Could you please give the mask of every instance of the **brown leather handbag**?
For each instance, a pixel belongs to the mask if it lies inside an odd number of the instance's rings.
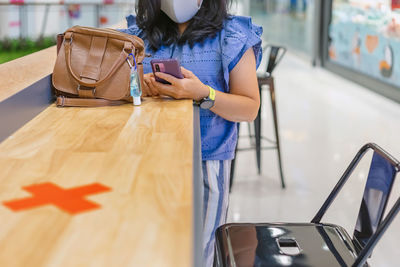
[[[54,69],[52,79],[53,84],[57,98],[57,106],[71,106],[90,107],[114,105],[118,105],[132,101],[130,94],[130,67],[127,61],[128,56],[132,53],[135,57],[137,65],[141,86],[143,82],[143,74],[142,61],[145,55],[144,44],[143,40],[138,37],[120,32],[116,30],[74,26],[66,31],[60,48]],[[130,59],[133,62],[132,56]]]

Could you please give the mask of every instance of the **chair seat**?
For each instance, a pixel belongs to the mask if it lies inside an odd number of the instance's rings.
[[[297,223],[270,223],[248,224],[234,223],[236,224],[226,224],[217,229],[216,236],[216,266],[235,266],[239,267],[246,266],[335,266],[351,266],[357,257],[357,250],[349,235],[342,227],[329,224]],[[295,241],[298,253],[294,252],[293,241]]]

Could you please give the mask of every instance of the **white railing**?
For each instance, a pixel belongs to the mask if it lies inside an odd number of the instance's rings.
[[[74,25],[81,25],[97,27],[107,27],[115,24],[123,20],[126,15],[134,13],[135,0],[128,1],[124,0],[59,0],[0,0],[0,39],[7,37],[12,38],[18,37],[23,38],[27,37],[36,38],[55,34],[61,32]]]

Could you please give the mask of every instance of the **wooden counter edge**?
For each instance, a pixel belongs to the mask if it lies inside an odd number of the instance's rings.
[[[10,97],[14,95],[47,76],[51,74],[53,70],[57,55],[56,54],[56,45],[42,50],[17,59],[1,64],[0,65],[0,103]]]
[[[203,248],[203,186],[202,163],[201,143],[200,122],[200,114],[199,107],[194,105],[193,108],[193,267],[203,267],[203,254],[202,256]]]

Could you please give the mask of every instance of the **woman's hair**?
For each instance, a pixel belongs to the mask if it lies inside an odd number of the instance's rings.
[[[143,37],[149,42],[150,48],[156,51],[160,48],[161,45],[170,45],[175,43],[179,44],[189,43],[190,47],[197,43],[201,43],[207,38],[214,37],[216,33],[222,29],[224,20],[228,17],[227,10],[231,0],[204,0],[200,9],[196,15],[191,20],[184,33],[180,36],[177,24],[173,21],[160,9],[162,0],[139,0],[136,9],[137,19],[136,17],[136,22],[139,28],[143,31],[144,35]]]

